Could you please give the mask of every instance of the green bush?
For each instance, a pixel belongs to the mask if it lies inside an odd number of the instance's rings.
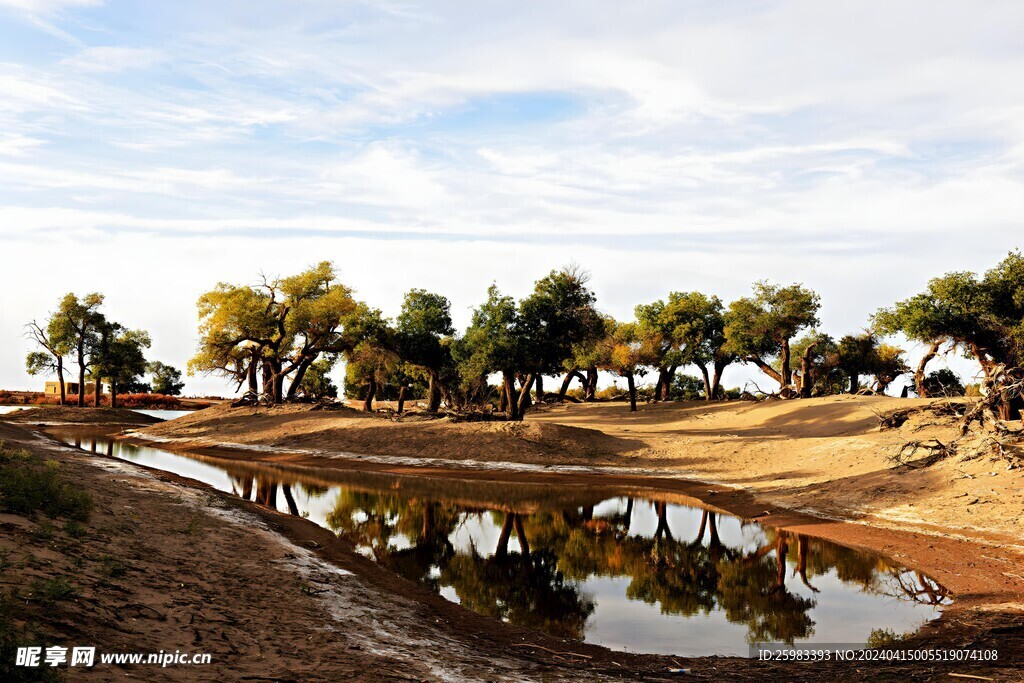
[[[52,518],[60,517],[81,522],[87,521],[92,505],[91,496],[85,491],[78,489],[61,475],[59,462],[53,461],[43,461],[23,450],[6,449],[0,443],[0,510],[28,516],[40,511]]]

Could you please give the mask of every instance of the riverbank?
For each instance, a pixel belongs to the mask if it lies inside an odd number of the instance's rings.
[[[986,455],[970,459],[952,457],[925,467],[894,467],[890,459],[906,442],[936,439],[947,444],[957,436],[956,419],[925,410],[912,414],[897,428],[879,429],[880,415],[893,411],[928,407],[929,401],[872,397],[839,396],[796,401],[705,403],[699,402],[644,405],[633,415],[620,403],[543,406],[521,423],[451,421],[361,413],[354,410],[315,410],[306,405],[271,408],[232,408],[220,406],[170,422],[138,430],[135,435],[175,449],[227,448],[248,451],[252,457],[280,462],[308,461],[311,457],[342,461],[375,462],[379,464],[530,471],[600,472],[693,479],[750,492],[766,504],[835,519],[986,541],[997,545],[1024,548],[1024,469]]]
[[[48,540],[37,532],[46,522],[3,518],[3,546],[13,553],[8,561],[30,569],[30,574],[0,574],[8,590],[14,583],[62,575],[81,576],[81,598],[60,606],[44,624],[66,642],[85,634],[111,651],[172,650],[211,652],[227,664],[208,677],[196,666],[171,671],[183,681],[249,677],[289,680],[452,680],[588,680],[610,678],[663,680],[678,662],[691,669],[690,680],[824,680],[946,680],[949,672],[1011,680],[1008,668],[1023,649],[1020,606],[1024,585],[1006,574],[1020,574],[1021,563],[1005,548],[985,547],[976,543],[858,527],[873,537],[863,537],[861,545],[884,548],[897,557],[913,548],[906,563],[917,566],[948,558],[944,570],[925,569],[955,592],[957,601],[945,616],[900,647],[972,645],[999,648],[1004,657],[997,666],[954,663],[919,665],[770,665],[731,658],[680,659],[631,655],[552,638],[475,615],[374,565],[329,532],[301,518],[281,514],[175,477],[39,440],[14,426],[0,423],[0,437],[61,462],[68,474],[97,500],[90,534],[78,542],[58,524]],[[757,510],[761,501],[746,492],[664,479],[682,496],[714,501],[715,507],[751,518],[770,511],[770,522],[828,538],[852,527],[779,510]],[[324,465],[324,458],[234,451],[233,458],[284,457],[296,464]],[[111,559],[128,555],[127,579],[111,582]],[[515,475],[557,483],[559,474],[537,471]],[[118,631],[117,615],[128,609],[130,634]],[[342,468],[374,466],[336,459],[330,464]],[[457,475],[496,478],[495,473],[481,470]],[[437,476],[452,476],[451,468],[435,468]],[[124,676],[112,667],[109,678]]]

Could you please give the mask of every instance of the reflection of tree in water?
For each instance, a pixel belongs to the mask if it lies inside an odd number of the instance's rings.
[[[923,576],[915,577],[873,556],[786,532],[764,529],[758,548],[727,547],[718,536],[718,515],[704,510],[695,529],[670,529],[667,503],[652,502],[658,522],[652,537],[630,533],[634,500],[610,515],[595,516],[592,505],[561,511],[491,512],[462,505],[404,497],[398,493],[362,492],[341,488],[334,508],[327,516],[328,526],[398,573],[437,591],[450,586],[466,608],[520,625],[539,628],[556,635],[581,639],[596,604],[582,592],[579,583],[593,576],[630,577],[626,597],[658,606],[662,613],[688,616],[721,610],[729,621],[747,626],[749,640],[794,641],[812,636],[815,625],[809,614],[817,601],[790,592],[786,580],[798,579],[815,593],[814,578],[834,570],[839,578],[871,592],[903,594],[925,602],[946,592]],[[500,532],[493,552],[473,546],[457,550],[451,540],[460,523],[489,514]],[[277,492],[256,478],[256,499],[273,499]],[[508,549],[513,536],[517,539],[518,551]],[[282,494],[287,502],[291,494],[282,486]],[[890,576],[896,588],[886,588]]]
[[[557,558],[550,548],[532,549],[526,540],[520,515],[506,512],[495,551],[491,556],[482,556],[474,546],[469,552],[456,554],[442,570],[441,584],[453,586],[462,604],[472,610],[522,626],[537,627],[556,636],[583,639],[586,621],[597,606],[592,599],[582,594],[575,582],[567,580],[557,568]],[[520,552],[508,552],[508,541],[514,528],[521,548]]]
[[[788,534],[779,533],[773,546],[767,546],[775,555],[763,552],[764,548],[730,562],[720,563],[718,603],[729,621],[747,624],[749,641],[781,641],[791,644],[796,640],[810,637],[813,633],[814,622],[807,613],[815,604],[814,600],[795,595],[786,588],[786,555],[788,548]]]

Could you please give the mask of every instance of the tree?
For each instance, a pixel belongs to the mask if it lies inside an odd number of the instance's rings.
[[[884,393],[889,385],[898,377],[911,371],[905,360],[905,352],[900,348],[889,344],[881,343],[876,346],[871,362],[871,370],[876,379],[874,390],[878,393]]]
[[[336,274],[330,261],[321,263],[294,276],[272,279],[264,278],[257,286],[240,286],[221,283],[213,290],[202,295],[198,301],[200,342],[198,352],[189,364],[189,371],[221,374],[236,380],[240,386],[247,381],[250,394],[256,394],[261,378],[263,394],[277,404],[285,398],[284,383],[291,376],[287,397],[294,398],[309,367],[324,353],[343,353],[353,350],[360,340],[347,332],[346,327],[359,312],[359,307],[348,287],[336,281]]]
[[[360,303],[355,313],[349,318],[346,331],[352,342],[351,347],[344,352],[346,364],[346,387],[350,382],[354,385],[366,387],[363,409],[372,413],[374,400],[381,385],[385,384],[392,372],[392,368],[401,362],[393,350],[395,333],[379,309],[374,309]]]
[[[603,333],[603,320],[595,307],[596,297],[588,287],[589,273],[577,266],[571,265],[550,272],[547,276],[535,282],[534,291],[519,303],[520,328],[527,366],[519,369],[535,377],[537,401],[544,399],[543,376],[568,370],[570,374],[578,369],[571,364],[577,347],[596,342]]]
[[[839,341],[837,347],[837,367],[846,374],[849,379],[849,393],[854,394],[858,392],[860,388],[859,378],[863,374],[870,373],[874,363],[877,339],[872,333],[867,332],[857,335],[845,335]]]
[[[55,373],[59,384],[60,405],[66,405],[66,392],[64,374],[65,359],[72,350],[71,342],[72,336],[68,328],[66,319],[55,314],[50,316],[45,329],[34,320],[26,325],[26,335],[44,351],[30,352],[26,359],[26,371],[31,375]]]
[[[159,361],[153,361],[147,365],[146,371],[151,374],[153,379],[151,387],[153,392],[159,394],[176,396],[181,394],[184,384],[181,380],[181,372],[172,366],[163,363]]]
[[[943,396],[947,397],[958,396],[963,396],[965,393],[965,388],[956,373],[946,367],[930,373],[925,380],[925,387],[929,396]]]
[[[486,301],[473,311],[471,322],[458,346],[460,371],[465,378],[484,377],[496,372],[501,374],[503,399],[508,419],[515,420],[521,417],[515,386],[515,374],[524,364],[525,349],[522,341],[520,317],[514,301],[511,297],[503,295],[493,283],[488,289]]]
[[[725,349],[743,361],[755,364],[770,377],[778,382],[784,394],[792,391],[792,376],[790,340],[801,330],[818,324],[817,312],[820,307],[820,296],[799,284],[782,287],[761,281],[754,284],[754,296],[739,299],[731,304],[727,315],[724,333],[727,341]],[[779,370],[774,369],[769,362],[773,357],[779,360]]]
[[[85,378],[90,369],[89,349],[95,338],[98,327],[103,324],[104,318],[99,309],[104,299],[103,294],[91,293],[80,299],[72,293],[68,293],[60,302],[56,311],[53,315],[48,330],[52,327],[51,342],[61,348],[67,348],[74,357],[78,367],[78,390],[77,407],[85,407]]]
[[[879,310],[873,317],[873,327],[881,334],[903,333],[909,340],[927,344],[927,349],[917,365],[914,375],[915,387],[919,397],[929,397],[925,382],[927,365],[938,354],[944,345],[957,346],[957,338],[966,339],[972,319],[976,317],[971,302],[976,296],[973,273],[950,273],[943,277],[931,280],[926,291],[896,303],[893,307]]]
[[[794,371],[794,381],[797,392],[803,398],[808,398],[814,395],[823,395],[838,393],[842,389],[836,389],[838,382],[842,377],[837,365],[838,361],[837,345],[830,336],[812,329],[791,345],[791,352],[794,358],[799,359],[799,369]]]
[[[659,358],[658,350],[652,345],[650,337],[645,337],[638,323],[618,323],[607,317],[606,322],[606,335],[601,344],[601,356],[598,367],[612,372],[626,379],[629,396],[631,413],[636,411],[636,377],[645,375],[648,368],[657,363]]]
[[[426,374],[428,381],[428,412],[437,412],[441,399],[441,379],[445,368],[452,363],[448,345],[442,343],[443,338],[454,333],[450,312],[450,303],[444,296],[419,289],[413,289],[406,294],[401,311],[396,321],[395,339],[398,356],[408,363],[419,368]]]
[[[118,323],[105,322],[98,328],[92,351],[92,372],[96,387],[97,407],[99,403],[100,389],[103,379],[107,379],[110,385],[110,407],[117,408],[117,397],[119,386],[132,382],[146,371],[147,363],[143,351],[151,346],[151,339],[146,331],[126,329]]]
[[[338,360],[336,355],[327,355],[321,357],[309,366],[301,382],[299,392],[311,399],[335,398],[338,396],[338,389],[331,379],[329,374]]]

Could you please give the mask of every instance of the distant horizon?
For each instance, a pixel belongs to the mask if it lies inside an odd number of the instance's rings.
[[[239,2],[155,4],[116,0],[0,0],[0,264],[8,289],[0,300],[0,388],[32,391],[46,380],[26,375],[23,324],[45,317],[64,293],[104,292],[110,317],[153,335],[149,357],[184,369],[196,346],[195,298],[218,282],[251,283],[260,273],[289,274],[328,258],[359,297],[393,317],[410,287],[447,295],[460,331],[492,281],[517,299],[548,271],[574,261],[591,271],[600,310],[627,320],[634,306],[689,289],[716,294],[726,302],[747,294],[755,280],[804,284],[822,294],[821,330],[837,336],[862,330],[873,311],[920,291],[930,278],[955,270],[985,271],[1020,244],[1024,211],[1024,4],[1009,2],[870,2],[842,5],[806,1],[656,2],[637,8],[607,2],[527,3],[505,6],[434,3]],[[231,395],[222,379],[186,378],[185,394]],[[727,387],[762,374],[738,364],[725,373]],[[948,363],[968,379],[975,365],[957,356]],[[904,345],[913,364],[921,348]]]

